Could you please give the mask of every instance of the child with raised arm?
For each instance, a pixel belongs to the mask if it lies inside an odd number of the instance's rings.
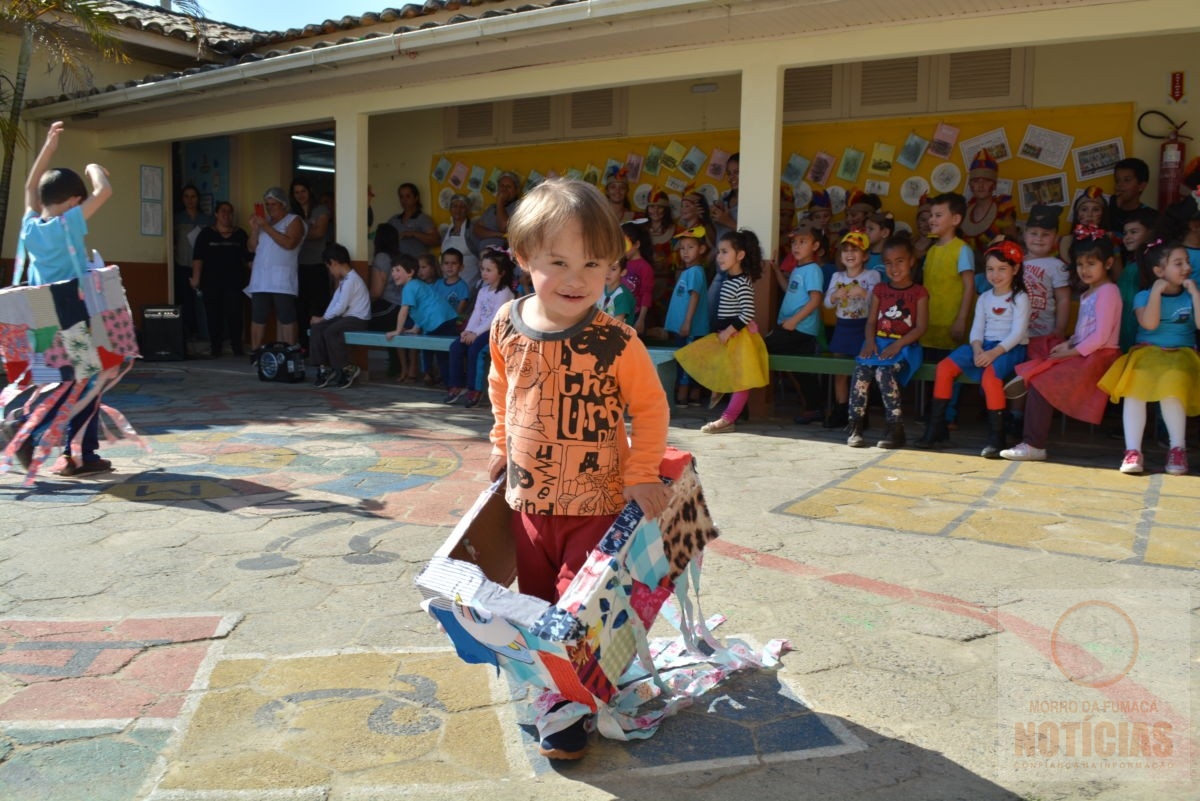
[[[508,221],[509,245],[522,269],[530,274],[535,292],[503,306],[491,326],[489,391],[494,417],[489,475],[494,479],[507,474],[505,497],[512,511],[519,591],[553,602],[557,600],[628,501],[635,501],[650,519],[665,509],[670,492],[658,476],[666,446],[669,407],[652,359],[633,329],[597,309],[607,266],[621,257],[625,242],[609,204],[595,187],[579,181],[550,179],[526,194]],[[563,729],[544,733],[538,752],[552,759],[580,759],[588,749],[584,717]],[[628,436],[624,413],[632,415],[633,435]]]
[[[900,448],[907,443],[903,421],[900,389],[922,363],[923,350],[919,342],[928,324],[928,293],[922,285],[915,282],[916,256],[913,241],[905,234],[891,236],[884,244],[883,251],[887,282],[873,286],[864,334],[864,341],[853,375],[849,406],[849,434],[847,446],[865,448],[864,423],[870,383],[873,377],[878,384],[886,415],[887,427],[885,437],[877,442],[877,447],[888,449]]]
[[[1115,361],[1097,384],[1114,403],[1123,399],[1123,420],[1126,449],[1119,472],[1136,474],[1145,471],[1141,444],[1146,423],[1148,402],[1158,402],[1169,439],[1165,473],[1179,476],[1188,472],[1185,437],[1187,417],[1200,415],[1200,356],[1196,353],[1197,329],[1200,325],[1200,292],[1194,279],[1185,248],[1179,241],[1153,243],[1141,257],[1142,284],[1146,287],[1135,296],[1134,311],[1138,324],[1135,347]]]
[[[19,247],[28,255],[30,285],[49,284],[83,277],[87,260],[84,237],[88,232],[87,222],[112,194],[107,169],[93,162],[85,167],[85,174],[93,187],[89,194],[80,175],[67,168],[51,168],[50,163],[64,129],[63,123],[55,121],[50,127],[43,146],[31,169],[25,185],[26,210],[22,222]],[[111,463],[98,455],[99,400],[97,396],[71,419],[66,426],[66,446],[63,456],[51,471],[68,477],[111,471]],[[16,454],[23,466],[29,468],[35,444],[30,437]],[[72,455],[73,444],[78,440],[81,452]]]

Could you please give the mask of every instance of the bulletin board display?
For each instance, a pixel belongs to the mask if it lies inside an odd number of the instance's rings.
[[[1011,196],[1022,218],[1035,203],[1069,206],[1080,192],[1094,184],[1111,193],[1113,165],[1128,153],[1133,131],[1133,104],[1110,104],[858,120],[785,126],[782,133],[781,184],[803,214],[816,190],[828,191],[836,220],[843,214],[846,197],[855,189],[876,193],[898,220],[913,225],[921,196],[953,191],[968,194],[968,170],[976,154],[985,147],[998,164],[999,178],[995,193]],[[665,190],[675,204],[688,190],[700,191],[713,201],[730,188],[725,173],[727,157],[739,149],[738,130],[660,136],[601,139],[435,153],[430,170],[431,213],[439,224],[449,223],[448,203],[456,193],[470,197],[472,217],[494,202],[497,178],[505,171],[516,173],[523,192],[550,176],[576,177],[603,187],[609,176],[621,171],[627,181],[632,209],[642,211],[652,191]]]

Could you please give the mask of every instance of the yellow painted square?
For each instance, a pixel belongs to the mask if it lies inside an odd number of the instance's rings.
[[[989,479],[970,476],[959,476],[897,469],[890,465],[876,466],[857,471],[839,485],[840,489],[860,491],[867,493],[881,493],[908,498],[936,499],[945,502],[970,503],[985,493],[994,483]]]
[[[874,466],[897,471],[917,471],[929,473],[952,474],[985,478],[996,478],[1003,474],[1011,463],[995,460],[989,460],[973,455],[933,451],[903,450],[896,450],[880,461]]]
[[[1195,569],[1200,568],[1200,534],[1195,526],[1188,528],[1176,528],[1165,526],[1154,526],[1151,531],[1144,561],[1148,563]]]
[[[441,477],[447,476],[459,467],[459,462],[455,459],[431,457],[401,456],[394,457],[381,457],[374,465],[369,468],[369,472],[384,472],[405,475],[415,475]]]
[[[397,782],[447,785],[465,781],[500,780],[510,774],[503,738],[514,734],[502,731],[498,711],[507,705],[507,699],[494,691],[488,666],[466,665],[453,652],[373,653],[266,659],[223,659],[210,674],[209,685],[160,786],[164,789],[219,791],[289,791],[329,786],[336,774],[340,786],[375,786]]]
[[[1200,525],[1200,496],[1195,495],[1187,496],[1171,496],[1164,493],[1158,499],[1153,518],[1155,524],[1184,527],[1192,526],[1194,531]],[[1164,485],[1177,483],[1163,481]],[[1198,488],[1192,486],[1194,493]]]
[[[1076,515],[1103,519],[1109,522],[1133,526],[1140,520],[1145,504],[1141,495],[1104,492],[1087,493],[1085,501],[1081,496],[1079,489],[1050,484],[1046,485],[1017,482],[1007,482],[998,487],[987,503],[1001,509],[1025,511],[1036,513],[1042,512],[1069,517]]]
[[[786,513],[847,525],[893,528],[916,533],[939,534],[962,513],[965,507],[928,500],[920,496],[892,495],[869,491],[852,491],[840,487],[819,492],[786,508]]]

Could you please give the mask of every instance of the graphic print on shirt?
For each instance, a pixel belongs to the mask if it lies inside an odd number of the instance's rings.
[[[877,326],[877,333],[883,335],[902,335],[910,331],[914,323],[912,312],[907,307],[904,299],[899,299],[883,312]]]
[[[517,349],[517,366],[509,393],[509,416],[522,435],[507,437],[510,467],[508,475],[509,488],[538,489],[537,498],[548,503],[526,502],[525,512],[538,514],[595,515],[622,501],[613,497],[612,475],[619,471],[617,436],[623,436],[623,409],[613,365],[631,337],[623,327],[612,325],[589,326],[566,341],[523,341]]]

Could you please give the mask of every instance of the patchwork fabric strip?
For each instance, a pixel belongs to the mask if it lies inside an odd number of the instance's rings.
[[[33,458],[26,475],[25,485],[31,485],[48,455],[65,446],[69,422],[122,379],[139,355],[130,314],[118,267],[105,267],[85,274],[83,278],[42,286],[11,287],[0,291],[0,356],[5,362],[8,384],[0,394],[5,419],[15,431],[0,456],[0,473],[9,470],[17,453],[26,443],[33,442]],[[99,402],[100,425],[109,438],[118,433],[145,446],[122,415]]]
[[[614,739],[649,738],[664,718],[689,704],[736,671],[778,666],[778,656],[789,646],[782,640],[771,641],[759,656],[743,643],[719,641],[699,616],[699,570],[703,546],[719,535],[708,511],[691,455],[670,449],[660,472],[672,490],[666,511],[656,519],[646,519],[636,504],[629,504],[600,541],[556,604],[518,594],[491,580],[477,564],[443,555],[463,552],[462,541],[487,541],[487,533],[476,529],[494,487],[488,490],[416,579],[426,611],[436,618],[464,661],[494,665],[516,682],[528,684],[534,692],[533,717],[541,737],[564,728],[582,715],[595,712],[600,733]],[[680,634],[670,645],[650,643],[646,632],[661,614]]]

